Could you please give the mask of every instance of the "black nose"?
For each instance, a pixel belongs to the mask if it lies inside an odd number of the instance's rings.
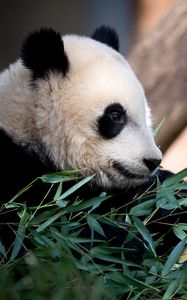
[[[152,172],[153,171],[158,167],[161,162],[161,160],[155,159],[143,159],[143,161],[146,166],[149,170],[150,171]]]

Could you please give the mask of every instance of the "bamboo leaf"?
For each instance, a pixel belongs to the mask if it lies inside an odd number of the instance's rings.
[[[187,235],[182,228],[181,228],[177,226],[176,225],[173,229],[174,234],[181,240],[185,239],[187,236]]]
[[[183,198],[183,199],[178,200],[179,205],[182,206],[187,207],[187,198]]]
[[[46,221],[39,226],[36,231],[38,232],[38,233],[43,231],[44,230],[48,227],[62,215],[66,212],[63,210],[62,210],[60,211],[51,217]]]
[[[157,200],[155,199],[150,199],[152,200],[148,200],[141,203],[131,208],[130,213],[131,214],[136,216],[140,216],[147,215],[151,212],[152,209],[154,204],[155,204]]]
[[[1,242],[0,240],[0,254],[4,257],[6,255],[6,251],[4,246]]]
[[[127,285],[133,285],[134,287],[141,288],[141,289],[148,288],[155,291],[159,292],[160,291],[156,288],[150,285],[146,284],[145,283],[140,281],[141,280],[135,279],[135,278],[128,275],[124,274],[123,275],[118,272],[119,273],[113,273],[109,275],[109,278],[114,281],[118,282],[118,283],[126,286]]]
[[[162,187],[166,188],[171,187],[183,179],[187,176],[187,168],[185,168],[185,169],[176,174],[172,175],[165,180],[162,185]]]
[[[156,257],[156,254],[153,241],[152,237],[148,230],[141,220],[133,216],[132,219],[133,217],[134,224],[136,227],[139,233],[143,236],[144,240],[146,240],[150,247],[155,257]]]
[[[54,197],[55,202],[57,200],[58,200],[62,192],[62,182],[60,182]]]
[[[158,208],[162,208],[167,210],[171,210],[177,208],[181,207],[180,206],[178,200],[177,200],[172,192],[168,190],[165,189],[164,188],[160,194],[160,199],[157,201],[156,206]]]
[[[39,178],[44,182],[47,183],[51,183],[66,182],[78,179],[80,178],[73,175],[81,173],[80,172],[80,170],[65,170],[67,171],[63,171],[54,173],[45,174]]]
[[[185,239],[181,241],[175,246],[175,247],[170,254],[165,264],[161,273],[161,274],[163,277],[167,275],[171,270],[172,268],[179,258],[184,248],[186,243],[186,239]]]
[[[11,255],[10,260],[14,260],[18,254],[23,245],[23,241],[25,237],[26,225],[29,218],[29,215],[27,213],[26,206],[25,206],[21,214],[21,217],[18,229],[16,235]]]
[[[155,138],[163,125],[165,121],[165,119],[164,117],[161,121],[153,131],[153,135]]]
[[[172,299],[176,292],[179,288],[180,286],[178,280],[179,279],[175,279],[175,280],[171,282],[163,296],[163,300],[167,300]]]
[[[90,208],[90,211],[89,209],[88,214],[92,211],[98,207],[99,207],[100,204],[106,200],[107,200],[112,197],[110,196],[107,196],[103,197],[95,197],[89,200],[82,201],[81,203],[74,205],[69,206],[66,208],[65,209],[67,213],[72,213],[84,210]]]
[[[95,175],[90,175],[92,176],[89,176],[83,179],[76,184],[61,195],[58,200],[62,200],[66,198],[73,193],[82,186],[89,182]]]
[[[88,215],[86,219],[87,219],[87,222],[91,230],[93,230],[103,236],[106,237],[104,232],[101,226],[97,220],[91,215]]]
[[[183,268],[175,280],[170,283],[166,291],[163,296],[163,300],[167,300],[172,299],[177,292],[178,291],[179,291],[181,287],[182,287],[185,282],[187,282],[187,264],[185,263],[184,262]],[[179,297],[175,298],[178,299],[178,298]]]

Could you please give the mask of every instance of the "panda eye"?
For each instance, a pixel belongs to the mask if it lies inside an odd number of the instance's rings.
[[[121,114],[118,112],[112,112],[111,114],[110,112],[110,117],[113,122],[116,123],[121,122],[122,118]]]
[[[105,110],[103,115],[98,119],[98,130],[100,135],[104,138],[108,139],[113,138],[119,134],[122,130],[127,122],[127,119],[126,112],[122,106],[120,104],[116,103],[116,104],[109,105]]]

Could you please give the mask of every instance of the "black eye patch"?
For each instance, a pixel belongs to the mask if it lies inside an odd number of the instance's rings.
[[[127,122],[127,119],[126,112],[120,104],[116,103],[117,104],[112,104],[108,106],[105,110],[103,115],[98,119],[98,130],[100,135],[105,138],[108,139],[112,138],[118,135],[121,131]]]

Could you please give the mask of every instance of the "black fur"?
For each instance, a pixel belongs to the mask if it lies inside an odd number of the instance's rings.
[[[108,26],[104,26],[104,25],[95,30],[92,36],[92,39],[96,40],[105,44],[106,44],[114,49],[119,52],[119,37],[115,30],[112,28]]]
[[[46,156],[47,165],[40,160],[34,152],[28,152],[26,148],[19,146],[0,128],[0,164],[1,168],[0,177],[0,209],[2,208],[3,204],[7,202],[19,192],[23,188],[39,176],[43,175],[43,174],[56,171],[52,163]],[[5,213],[0,212],[0,241],[6,246],[6,250],[10,248],[15,238],[15,234],[13,230],[17,231],[17,227],[15,223],[19,224],[19,218],[16,211],[9,210]],[[51,186],[48,184],[44,184],[40,181],[38,181],[26,192],[24,192],[23,196],[19,196],[19,202],[23,201],[35,206],[39,204]],[[9,223],[12,225],[5,225]]]
[[[47,164],[43,163],[34,152],[29,151],[25,148],[18,145],[0,128],[0,164],[1,168],[0,177],[0,205],[8,201],[18,192],[29,183],[37,177],[46,173],[51,172],[56,170],[51,161],[46,157]],[[47,192],[46,186],[41,184],[41,188],[36,184],[27,195],[27,199],[31,200],[35,199],[36,203],[41,200],[41,198],[46,190]]]
[[[32,71],[32,75],[34,80],[38,78],[44,78],[47,74],[49,70],[61,72],[64,75],[66,75],[69,69],[69,61],[66,54],[64,50],[64,45],[60,33],[56,32],[52,29],[43,28],[39,31],[35,31],[28,35],[23,44],[21,51],[21,58],[25,66]]]
[[[127,118],[126,113],[122,106],[120,104],[116,103],[117,104],[112,104],[107,107],[104,112],[103,116],[98,119],[98,130],[100,135],[104,138],[109,139],[114,137],[118,135],[124,127],[127,122]],[[120,119],[116,119],[116,120],[112,117],[117,117]]]

